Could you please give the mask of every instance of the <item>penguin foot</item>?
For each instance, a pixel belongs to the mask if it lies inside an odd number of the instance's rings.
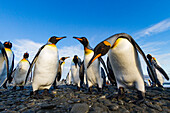
[[[102,92],[102,88],[96,88],[99,90],[97,91],[101,93]]]
[[[119,87],[118,91],[117,100],[122,100],[125,96],[125,92],[123,87]]]
[[[34,99],[43,99],[43,98],[38,92],[38,90],[34,91],[33,93],[33,90],[30,94],[30,98],[31,97]]]
[[[80,87],[77,86],[77,90],[80,91]]]
[[[136,92],[138,93],[138,100],[137,100],[131,103],[136,104],[140,104],[145,102],[145,93],[141,91]]]
[[[45,97],[49,97],[54,98],[54,95],[50,93],[48,89],[44,89],[43,96]]]
[[[14,91],[16,91],[16,86],[15,86],[11,89]]]
[[[91,95],[92,91],[92,87],[89,87],[88,90],[88,91]]]

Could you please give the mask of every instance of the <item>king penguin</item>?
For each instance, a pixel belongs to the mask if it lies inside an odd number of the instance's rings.
[[[15,85],[13,89],[15,90],[18,85],[22,91],[24,88],[25,81],[27,74],[28,70],[30,67],[30,63],[28,59],[29,55],[27,52],[25,54],[24,52],[23,58],[17,65],[12,74],[13,74],[14,78],[14,81]]]
[[[147,57],[149,62],[155,73],[154,75],[156,75],[155,78],[157,78],[157,79],[163,87],[164,80],[163,75],[168,81],[169,79],[169,78],[167,74],[160,65],[160,64],[156,59],[154,56],[153,58],[151,54],[148,54]],[[151,74],[149,70],[148,71],[149,76]]]
[[[152,73],[152,80],[153,78],[153,71],[150,66],[143,51],[141,49],[131,36],[125,33],[118,33],[120,34],[116,34],[108,38],[97,45],[94,50],[94,54],[88,65],[89,69],[92,62],[93,62],[99,57],[105,55],[107,52],[108,54],[109,60],[115,76],[117,84],[118,92],[117,100],[124,98],[125,96],[125,88],[133,88],[137,89],[138,95],[138,100],[133,102],[137,104],[144,102],[145,94],[144,77],[140,62],[139,57],[137,51],[142,55],[149,69]]]
[[[89,90],[89,92],[92,92],[92,87],[93,85],[97,85],[99,87],[97,87],[99,92],[101,92],[103,84],[103,80],[101,74],[100,60],[97,59],[88,69],[87,66],[90,60],[94,54],[93,48],[91,47],[90,46],[89,42],[86,37],[80,37],[82,38],[76,37],[72,37],[76,39],[82,43],[84,47],[84,64],[85,72],[87,77],[86,77]]]
[[[5,50],[7,54],[9,63],[9,78],[7,81],[7,77],[5,83],[2,85],[5,87],[8,81],[8,83],[11,83],[12,79],[12,74],[14,66],[14,54],[12,50],[11,51],[12,45],[13,44],[9,41],[5,41],[7,42],[3,42],[5,43],[3,44],[5,48]]]
[[[56,86],[57,84],[60,80],[62,76],[63,69],[64,63],[65,65],[65,60],[70,57],[61,57],[59,61],[59,67],[58,65],[57,75],[53,85],[56,90],[57,87]]]
[[[31,71],[34,65],[33,76],[32,86],[33,88],[33,96],[34,94],[35,98],[39,98],[41,96],[38,96],[38,90],[44,90],[44,94],[47,94],[49,89],[52,85],[54,82],[55,78],[57,74],[58,64],[59,66],[58,50],[56,46],[56,43],[60,40],[67,37],[61,37],[51,36],[53,37],[49,38],[47,43],[41,47],[35,56],[28,71],[27,75],[28,76]],[[29,77],[25,77],[27,78]]]
[[[72,81],[74,85],[77,85],[77,89],[80,90],[80,77],[79,73],[81,60],[77,55],[74,55],[73,59],[71,63],[71,75]]]
[[[9,75],[9,64],[8,57],[4,46],[0,41],[0,87],[4,86],[2,87],[7,88],[6,85],[7,79],[11,79],[11,77]]]

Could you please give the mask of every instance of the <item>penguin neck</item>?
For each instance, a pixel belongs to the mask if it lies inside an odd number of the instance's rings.
[[[88,46],[86,47],[84,47],[84,51],[86,55],[87,55],[93,52],[93,48],[88,44]]]
[[[20,61],[28,61],[28,58],[24,58]]]
[[[13,51],[9,48],[6,48],[5,46],[5,51]]]
[[[117,47],[119,43],[120,43],[123,38],[118,38],[117,40],[113,37],[114,38],[109,38],[106,40],[104,40],[111,44],[111,48],[113,48]]]

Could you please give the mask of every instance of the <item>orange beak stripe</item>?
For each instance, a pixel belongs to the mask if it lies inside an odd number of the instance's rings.
[[[78,38],[76,38],[77,40],[82,41],[84,39]]]
[[[98,54],[92,61],[92,64],[99,56],[100,58],[101,54]]]

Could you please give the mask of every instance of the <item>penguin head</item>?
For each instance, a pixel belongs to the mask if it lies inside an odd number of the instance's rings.
[[[54,44],[55,44],[60,40],[64,38],[66,38],[66,36],[62,37],[59,37],[53,36],[47,40],[49,41],[47,42]]]
[[[78,56],[76,55],[74,55],[73,61],[75,64],[75,65],[77,69],[78,60]]]
[[[147,57],[150,61],[152,59],[152,55],[150,54],[148,54]]]
[[[4,42],[4,44],[3,44],[5,48],[10,48],[11,50],[12,46],[12,43],[10,41],[6,42],[8,41]]]
[[[66,59],[71,57],[63,57],[59,59],[63,61]]]
[[[89,45],[89,42],[86,37],[72,37],[74,38],[81,42],[85,48],[86,47]]]
[[[29,56],[29,53],[26,52],[26,54],[25,52],[23,56],[26,60]]]
[[[88,64],[87,68],[98,58],[105,55],[109,50],[111,48],[111,44],[107,41],[104,41],[100,43],[94,48],[94,54],[92,58]]]

